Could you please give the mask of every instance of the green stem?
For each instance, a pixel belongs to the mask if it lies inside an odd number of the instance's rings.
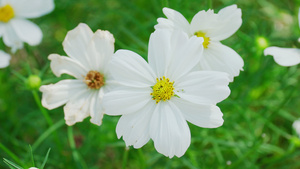
[[[138,153],[140,157],[141,167],[142,169],[146,168],[146,166],[144,154],[141,148],[139,148],[138,151]]]
[[[212,1],[213,0],[207,0],[207,7],[208,9],[212,9],[213,4]]]
[[[20,159],[12,152],[0,142],[0,148],[10,156],[14,161],[22,166],[24,166]]]
[[[84,169],[82,168],[86,169],[88,168],[86,164],[82,159],[76,148],[75,140],[74,139],[73,130],[72,126],[69,126],[68,129],[68,137],[70,146],[72,151],[72,155],[78,169]]]
[[[129,147],[125,147],[123,156],[122,169],[125,169],[126,168],[128,159]]]
[[[48,137],[49,137],[49,135],[56,131],[56,130],[64,125],[64,119],[62,119],[49,128],[36,140],[32,146],[33,151],[35,151],[40,144]]]
[[[48,124],[51,129],[53,128],[53,122],[50,116],[49,115],[47,110],[43,107],[41,103],[40,98],[36,90],[32,90],[32,93],[35,101],[39,108],[46,120]],[[59,148],[63,147],[60,145],[62,145],[60,140],[56,131],[56,126],[53,130],[54,134],[54,138],[56,143],[57,146],[58,144],[58,148]],[[52,130],[51,131],[52,133]]]
[[[41,104],[40,98],[36,90],[32,90],[32,93],[35,101],[41,111],[45,118],[47,122],[50,127],[54,124],[53,123],[48,113],[48,112]]]

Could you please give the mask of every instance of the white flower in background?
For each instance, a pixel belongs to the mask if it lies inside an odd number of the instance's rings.
[[[158,152],[170,157],[176,156],[180,157],[185,153],[190,144],[191,139],[190,132],[187,121],[204,128],[215,128],[223,125],[222,113],[216,104],[229,96],[230,92],[228,85],[229,81],[228,74],[223,72],[207,71],[191,71],[200,59],[203,49],[201,45],[204,39],[195,37],[189,38],[188,35],[181,31],[177,31],[157,30],[150,36],[148,54],[149,65],[141,56],[133,52],[126,50],[118,50],[109,65],[111,73],[115,80],[119,83],[121,87],[115,88],[104,95],[103,104],[107,115],[122,115],[117,125],[116,131],[119,138],[122,136],[127,146],[133,145],[135,148],[139,148],[148,142],[150,138],[154,141],[154,145]]]
[[[1,50],[0,51],[0,68],[3,68],[8,66],[9,64],[9,60],[10,62],[11,56],[10,55]]]
[[[300,138],[300,119],[299,119],[295,121],[294,120],[292,127],[293,125],[293,127]]]
[[[91,115],[91,122],[98,125],[101,125],[104,111],[102,107],[102,99],[103,95],[109,88],[112,82],[108,72],[108,68],[107,64],[114,52],[114,38],[112,34],[106,31],[97,30],[94,34],[92,31],[87,25],[81,23],[74,29],[68,32],[63,43],[64,50],[69,57],[61,56],[57,54],[52,54],[48,57],[51,61],[51,68],[54,74],[59,77],[61,74],[65,73],[77,78],[75,79],[62,80],[55,84],[45,85],[40,87],[40,91],[43,92],[42,99],[42,105],[49,109],[53,109],[65,104],[64,109],[66,124],[72,125],[83,120],[83,119]]]
[[[282,66],[291,66],[296,65],[300,63],[300,49],[292,48],[284,48],[272,46],[273,47],[269,47],[264,50],[264,55],[271,55],[273,56],[276,63]],[[300,28],[300,10],[299,8],[298,17],[298,22]]]
[[[163,8],[163,12],[167,17],[167,19],[163,18],[158,18],[158,23],[155,27],[156,30],[161,29],[176,30],[180,30],[186,32],[190,37],[195,36],[204,38],[203,46],[204,48],[203,54],[203,58],[199,62],[198,67],[201,70],[210,70],[227,72],[230,76],[231,82],[233,79],[233,77],[238,76],[244,65],[243,59],[232,49],[224,45],[220,41],[228,38],[238,30],[242,23],[241,13],[241,9],[237,8],[237,5],[232,5],[221,9],[216,15],[213,10],[206,11],[202,10],[195,15],[190,24],[182,14],[172,9],[168,8]]]
[[[37,169],[39,168],[33,167],[28,168],[31,169]]]
[[[6,45],[12,48],[12,53],[19,49],[23,48],[23,42],[25,42],[32,46],[37,45],[41,42],[42,38],[42,32],[40,28],[35,24],[26,19],[37,18],[51,12],[54,8],[54,0],[0,0],[0,36],[2,36],[5,44]]]

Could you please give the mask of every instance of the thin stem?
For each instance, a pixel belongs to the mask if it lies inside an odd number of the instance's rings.
[[[75,140],[74,139],[73,130],[72,126],[69,126],[68,129],[68,137],[70,146],[72,151],[72,155],[78,169],[82,169],[82,168],[86,169],[88,168],[86,164],[82,159],[76,148]]]
[[[129,147],[125,147],[123,156],[122,169],[125,169],[126,168],[128,159]]]
[[[141,167],[142,169],[146,168],[146,166],[144,154],[141,148],[139,150],[138,148],[138,153],[140,157]]]
[[[36,90],[32,90],[32,93],[35,101],[41,111],[45,118],[47,122],[50,127],[53,125],[53,122],[50,117],[47,110],[41,105],[40,98]]]
[[[56,131],[56,130],[64,125],[64,119],[61,119],[61,120],[57,122],[52,126],[45,131],[34,143],[32,146],[33,151],[35,151],[40,144],[48,137],[49,137],[49,135]]]
[[[32,92],[34,99],[40,110],[44,116],[50,128],[54,127],[53,126],[53,122],[50,116],[49,115],[47,110],[43,107],[41,103],[40,98],[36,90],[32,90]],[[53,131],[54,133],[54,138],[57,146],[58,145],[60,149],[61,147],[61,142],[56,131],[56,129],[55,127]]]
[[[213,4],[212,1],[213,0],[207,0],[207,7],[208,9],[212,9]]]
[[[0,149],[1,149],[9,155],[14,161],[22,166],[23,166],[23,164],[19,158],[12,152],[0,142]]]

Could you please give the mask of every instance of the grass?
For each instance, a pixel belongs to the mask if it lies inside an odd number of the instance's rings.
[[[39,46],[33,47],[28,46],[14,54],[10,66],[0,71],[0,157],[11,160],[21,166],[27,168],[32,166],[31,154],[28,145],[32,146],[36,166],[41,166],[49,147],[51,150],[45,168],[86,168],[90,169],[105,168],[181,168],[188,168],[192,169],[203,168],[251,168],[300,168],[300,162],[299,139],[292,128],[292,122],[300,117],[300,111],[299,83],[300,73],[297,66],[289,67],[281,67],[274,62],[271,56],[263,57],[263,47],[258,45],[256,38],[261,37],[266,38],[270,46],[295,47],[300,47],[297,40],[300,35],[298,23],[298,9],[300,2],[296,1],[283,1],[275,0],[271,3],[266,0],[257,1],[231,0],[202,1],[196,0],[187,1],[179,0],[127,1],[123,0],[79,0],[75,1],[56,1],[56,8],[51,14],[32,20],[42,28],[44,35],[43,41]],[[163,17],[162,8],[168,6],[179,11],[189,20],[200,10],[207,9],[211,6],[217,11],[230,4],[236,4],[242,9],[243,19],[243,25],[233,36],[221,42],[237,51],[245,61],[244,71],[229,85],[232,92],[228,99],[218,104],[224,114],[224,126],[214,129],[205,129],[189,124],[192,136],[192,143],[183,157],[170,159],[158,153],[154,148],[152,140],[140,149],[126,148],[124,142],[116,138],[115,127],[119,117],[104,117],[103,125],[99,127],[90,123],[88,119],[71,127],[64,124],[63,108],[59,108],[49,111],[40,107],[39,99],[42,94],[36,90],[31,90],[26,87],[25,79],[31,74],[39,75],[42,79],[42,84],[54,83],[65,77],[56,78],[50,70],[47,56],[52,53],[64,54],[62,47],[62,42],[68,30],[75,28],[81,22],[87,23],[94,31],[98,29],[109,30],[116,39],[115,48],[132,50],[140,54],[146,59],[148,40],[158,17]],[[8,168],[4,163],[0,163],[0,168]],[[1,48],[6,49],[1,41]]]

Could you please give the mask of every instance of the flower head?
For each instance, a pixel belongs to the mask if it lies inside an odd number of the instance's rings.
[[[116,131],[119,138],[123,136],[123,138],[127,146],[132,145],[136,148],[140,148],[149,141],[150,137],[154,141],[154,145],[158,152],[170,157],[183,155],[189,146],[191,137],[187,121],[201,127],[211,128],[220,127],[223,123],[222,114],[216,104],[226,98],[230,92],[228,85],[229,81],[228,74],[222,72],[204,71],[192,71],[195,66],[202,56],[203,47],[199,47],[203,43],[203,39],[195,37],[189,38],[188,35],[181,31],[176,31],[172,32],[165,30],[157,30],[150,36],[148,54],[149,65],[142,57],[135,53],[127,50],[118,50],[110,63],[112,77],[118,82],[119,86],[104,95],[104,99],[103,103],[107,114],[112,115],[122,115],[117,125]]]
[[[163,18],[158,18],[158,23],[155,27],[156,30],[161,29],[166,29],[172,31],[176,30],[180,30],[185,32],[191,37],[195,36],[203,38],[205,40],[202,44],[204,48],[203,53],[203,58],[199,62],[197,67],[201,70],[207,70],[222,71],[229,74],[232,81],[233,77],[238,75],[244,64],[242,59],[235,51],[219,42],[229,37],[233,34],[238,30],[242,23],[241,14],[241,10],[236,5],[232,5],[221,9],[216,15],[213,10],[206,11],[202,10],[195,15],[190,23],[186,20],[184,16],[178,12],[172,9],[168,8],[163,8],[163,12],[167,17],[167,19]]]
[[[8,66],[9,64],[9,60],[10,62],[11,56],[10,55],[1,50],[0,51],[0,68],[3,68]]]
[[[63,46],[65,51],[69,57],[61,56],[57,54],[52,54],[48,57],[51,61],[51,68],[54,74],[59,77],[61,74],[65,73],[77,78],[75,79],[62,80],[55,84],[45,85],[40,87],[40,91],[43,92],[42,103],[45,108],[52,109],[65,104],[64,109],[66,123],[69,125],[73,125],[74,123],[82,121],[86,117],[91,116],[91,122],[98,125],[101,124],[104,111],[102,107],[102,100],[103,94],[107,92],[112,82],[111,77],[109,74],[107,64],[114,52],[114,38],[112,34],[107,31],[97,30],[94,34],[92,31],[87,25],[81,23],[74,30],[69,31],[63,43]]]
[[[5,45],[11,47],[13,52],[23,47],[23,42],[25,42],[32,46],[37,45],[41,42],[42,38],[42,32],[40,28],[36,25],[27,19],[36,18],[42,16],[51,12],[54,8],[54,0],[2,0],[0,3],[0,34],[3,38]]]
[[[273,46],[269,47],[264,50],[264,55],[271,55],[274,57],[274,61],[278,64],[282,66],[291,66],[296,65],[300,63],[300,49],[292,48],[284,48]],[[299,26],[300,28],[300,9],[299,7],[298,20]]]

